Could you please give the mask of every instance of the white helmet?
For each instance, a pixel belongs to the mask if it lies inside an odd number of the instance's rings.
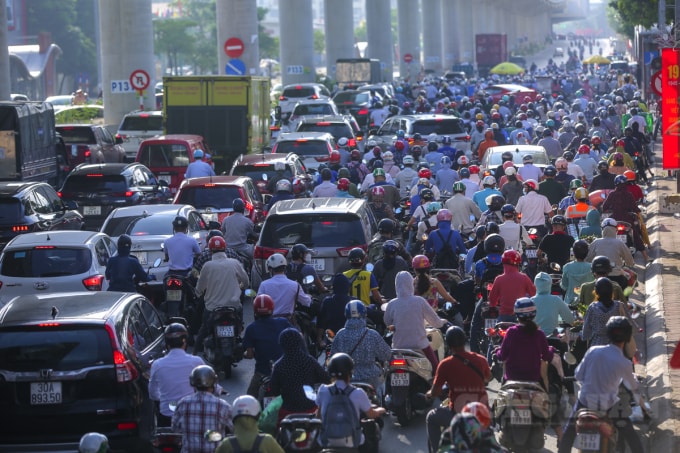
[[[288,180],[284,178],[284,179],[279,180],[276,184],[276,190],[277,192],[282,191],[292,192],[292,186],[289,180]]]
[[[256,419],[258,418],[261,410],[259,402],[253,397],[249,395],[245,395],[237,398],[232,402],[233,420],[240,416],[248,416],[252,417]]]
[[[488,175],[483,178],[482,183],[484,185],[493,186],[496,184],[496,180],[494,176]]]
[[[78,449],[79,453],[104,453],[108,451],[108,440],[106,436],[102,434],[95,432],[91,432],[85,434],[81,437]]]
[[[391,151],[387,151],[382,155],[383,161],[393,161],[393,154]]]
[[[376,146],[378,146],[376,141],[374,140],[369,140],[367,144],[367,149],[371,149],[375,147]]]
[[[609,218],[605,218],[601,223],[601,228],[604,228],[608,226],[616,228],[617,226],[617,221],[614,219],[610,217]]]
[[[349,141],[348,140],[346,137],[341,137],[338,141],[338,146],[343,147],[347,146]]]
[[[283,255],[279,253],[274,253],[276,254],[273,254],[267,259],[266,264],[268,269],[275,269],[281,267],[287,266],[287,261],[285,257]]]

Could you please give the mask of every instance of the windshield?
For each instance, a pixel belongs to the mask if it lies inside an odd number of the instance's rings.
[[[150,144],[143,147],[140,152],[138,161],[149,168],[168,167],[187,167],[190,163],[188,150],[186,146],[181,144]]]
[[[354,134],[351,127],[345,123],[333,123],[323,122],[319,123],[309,122],[303,122],[298,127],[297,132],[326,132],[331,134],[336,141],[343,137],[354,138]],[[276,151],[280,153],[282,151]]]
[[[523,156],[527,155],[531,155],[533,158],[533,165],[548,165],[548,160],[546,152],[526,151],[522,151],[521,149],[518,153],[513,151],[513,163],[519,165],[523,165]],[[502,152],[497,152],[490,155],[489,166],[494,167],[502,164]]]
[[[448,135],[461,134],[465,133],[461,125],[461,122],[455,119],[434,119],[430,120],[418,120],[413,123],[413,134],[418,133],[424,137],[433,133],[439,135]]]
[[[338,113],[334,106],[330,104],[326,103],[316,103],[312,104],[305,104],[297,105],[294,110],[293,115],[299,116],[310,115],[333,115]]]
[[[153,215],[148,217],[138,216],[133,216],[112,218],[107,222],[103,232],[112,237],[116,237],[125,234],[132,236],[163,235],[172,236],[173,232],[172,222],[175,217],[174,215]]]
[[[208,185],[196,187],[186,187],[181,190],[176,201],[177,204],[189,204],[199,209],[203,209],[208,207],[220,209],[232,209],[233,200],[237,198],[241,198],[239,190],[237,186]]]
[[[24,278],[69,276],[86,273],[90,269],[92,262],[92,256],[88,248],[74,248],[45,246],[27,249],[4,251],[0,273],[6,276]]]
[[[162,116],[160,115],[140,114],[142,115],[134,115],[126,116],[121,124],[120,131],[160,131],[163,129],[162,124]]]
[[[300,156],[329,156],[329,149],[327,142],[319,140],[300,140],[298,141],[282,141],[277,143],[274,152],[282,154],[294,153]]]
[[[94,133],[90,127],[57,127],[57,130],[61,135],[65,143],[81,143],[92,144],[97,143]]]
[[[298,243],[302,243],[311,248],[326,247],[348,247],[361,245],[365,243],[365,238],[361,222],[357,216],[345,214],[301,214],[299,215],[282,215],[268,217],[262,235],[261,242],[263,246],[275,248],[289,248]]]
[[[275,170],[273,164],[258,164],[254,166],[238,166],[234,168],[233,175],[245,176],[249,177],[254,181],[261,181],[263,173],[267,173],[267,180],[280,179],[279,174],[284,178],[291,180],[293,179],[292,171],[288,165],[285,166],[285,170]]]
[[[123,194],[127,189],[127,185],[125,179],[122,175],[112,175],[88,174],[86,175],[72,175],[68,177],[64,184],[62,191],[67,194],[74,192],[97,192],[118,193]]]

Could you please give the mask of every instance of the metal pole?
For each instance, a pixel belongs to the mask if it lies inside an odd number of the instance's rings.
[[[659,0],[658,5],[658,27],[660,32],[662,33],[665,28],[665,17],[666,1],[664,0]]]

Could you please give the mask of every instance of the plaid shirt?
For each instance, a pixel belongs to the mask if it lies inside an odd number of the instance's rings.
[[[193,268],[200,272],[202,268],[206,262],[211,261],[212,257],[212,252],[207,248],[194,258]],[[227,258],[232,258],[237,260],[243,264],[243,257],[234,250],[228,247],[224,250]]]
[[[209,430],[217,431],[223,434],[233,431],[231,406],[225,401],[207,391],[197,391],[196,393],[181,399],[172,418],[172,431],[184,434],[181,453],[214,453],[217,445],[204,439],[205,432]]]

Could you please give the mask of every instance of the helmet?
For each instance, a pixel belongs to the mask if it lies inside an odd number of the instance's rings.
[[[489,409],[485,404],[477,402],[472,402],[467,404],[462,408],[461,413],[466,414],[470,414],[474,416],[482,427],[484,429],[488,429],[491,423],[491,417]]]
[[[414,160],[413,156],[409,155],[403,157],[402,163],[405,165],[412,165],[414,164]]]
[[[429,179],[432,177],[432,173],[430,169],[428,168],[423,168],[419,170],[418,175],[419,178],[425,178]]]
[[[190,385],[200,390],[205,390],[212,389],[217,381],[217,375],[212,367],[205,365],[200,365],[193,369],[190,375]]]
[[[609,227],[613,227],[616,228],[617,226],[617,222],[615,219],[611,218],[605,218],[601,223],[601,228]]]
[[[459,181],[455,183],[454,184],[452,188],[452,189],[454,193],[463,193],[466,191],[466,187],[465,184]]]
[[[164,338],[168,347],[173,348],[181,347],[188,338],[189,334],[187,328],[183,324],[179,323],[171,323],[165,328],[164,333]]]
[[[551,218],[551,225],[566,225],[566,219],[564,216],[560,215],[556,215]]]
[[[570,161],[574,159],[574,155],[571,151],[567,151],[563,153],[563,158],[567,160],[568,161]]]
[[[458,176],[460,176],[462,178],[469,178],[470,176],[470,170],[467,168],[460,168],[462,169],[458,170]],[[460,183],[464,185],[466,184]]]
[[[378,224],[378,231],[382,233],[393,233],[394,231],[394,223],[391,219],[387,218],[380,220]]]
[[[481,128],[485,126],[485,124],[483,120],[477,120],[475,124],[477,126],[475,127],[479,127]]]
[[[472,174],[479,174],[480,172],[480,167],[476,165],[471,165],[467,168],[469,168],[469,172]]]
[[[271,270],[287,266],[287,261],[283,254],[275,253],[268,257],[266,263],[267,268]]]
[[[590,153],[590,149],[586,144],[582,145],[578,148],[578,153],[581,154],[588,154]]]
[[[348,145],[349,141],[346,137],[342,137],[338,140],[337,144],[341,147],[344,147]]]
[[[333,150],[330,154],[329,158],[329,162],[332,164],[336,164],[341,162],[341,155],[339,151],[335,150]]]
[[[612,282],[609,278],[605,277],[601,277],[596,280],[594,289],[597,295],[602,296],[607,296],[611,297],[613,293],[613,286]]]
[[[396,132],[396,136],[399,138],[404,138],[405,136],[405,131],[401,129],[400,129]]]
[[[493,211],[497,211],[501,209],[505,203],[505,198],[499,195],[492,195],[488,197],[485,201],[489,209]]]
[[[400,152],[404,150],[405,146],[403,141],[396,141],[394,144],[395,149]]]
[[[253,301],[253,311],[256,315],[263,316],[271,316],[272,313],[274,313],[274,300],[267,294],[260,294]]]
[[[589,245],[587,241],[583,240],[578,240],[573,244],[572,248],[574,253],[574,257],[584,259],[587,255],[589,249]]]
[[[502,215],[504,216],[510,214],[514,215],[516,211],[514,206],[511,204],[504,204],[501,208],[500,210]]]
[[[186,217],[180,216],[176,216],[172,223],[174,229],[180,230],[184,230],[188,228],[188,221]]]
[[[575,190],[574,194],[574,198],[577,200],[587,200],[589,194],[587,189],[583,187],[580,187]]]
[[[350,154],[351,160],[355,160],[356,161],[360,160],[361,156],[359,151],[357,149],[353,149]]]
[[[330,376],[343,379],[351,376],[354,367],[354,363],[350,355],[343,353],[335,353],[330,359],[328,363],[328,372]]]
[[[363,264],[365,258],[365,254],[364,250],[358,247],[354,247],[356,248],[351,249],[348,255],[348,259],[349,263],[356,264]]]
[[[432,190],[427,188],[425,188],[421,190],[419,195],[421,199],[426,201],[430,201],[434,200],[434,194]]]
[[[374,147],[377,146],[377,142],[373,139],[372,139],[368,141],[366,146],[369,148],[369,149]]]
[[[591,263],[591,269],[592,273],[597,274],[609,274],[612,270],[612,266],[611,262],[607,256],[600,255],[594,258]]]
[[[450,145],[452,141],[451,142],[451,137],[447,136],[443,136],[442,139],[442,143],[446,145]]]
[[[502,264],[506,264],[518,266],[521,264],[522,260],[521,254],[518,251],[510,249],[512,250],[506,250],[502,255]]]
[[[378,146],[374,146],[372,150],[374,156],[378,157],[381,155],[382,151],[382,149]]]
[[[294,245],[291,249],[290,253],[291,255],[291,259],[294,260],[304,259],[305,255],[310,252],[310,251],[305,244],[299,243]]]
[[[508,176],[511,176],[516,174],[517,172],[514,166],[511,165],[504,169],[504,174]]]
[[[399,245],[396,241],[392,240],[388,240],[383,243],[382,248],[383,252],[386,254],[393,255],[397,253],[399,249]]]
[[[570,182],[569,186],[569,190],[574,190],[579,188],[583,186],[583,184],[582,180],[578,179],[574,179]]]
[[[85,434],[81,437],[78,449],[78,453],[105,453],[109,451],[108,438],[104,435],[100,433],[94,432],[90,432]]]
[[[453,326],[448,328],[445,334],[445,341],[449,348],[464,347],[466,343],[466,336],[465,331],[461,327],[457,326]]]
[[[245,205],[244,201],[240,198],[235,198],[233,201],[232,206],[234,211],[237,212],[243,213],[245,210]]]
[[[221,230],[217,229],[212,229],[214,230],[210,230],[207,237],[208,241],[212,238],[217,236],[221,237],[225,237],[224,236]]]
[[[452,219],[452,213],[447,209],[441,209],[437,214],[437,222],[448,221],[449,223]]]
[[[544,172],[544,176],[548,177],[552,177],[556,176],[557,171],[555,167],[553,165],[549,165],[545,167]]]
[[[634,182],[636,179],[636,175],[634,171],[630,170],[626,170],[623,174],[627,179],[629,181]]]
[[[598,136],[594,135],[591,139],[591,143],[594,145],[600,145],[602,142],[601,138]]]
[[[438,150],[438,144],[435,142],[437,141],[429,141],[427,146],[428,150],[428,151],[433,152]]]
[[[345,307],[345,319],[356,318],[365,318],[367,314],[367,309],[363,302],[355,299],[347,303]]]
[[[555,162],[555,166],[558,171],[567,170],[568,166],[568,162],[567,161],[564,157],[559,157],[561,158],[557,158]]]
[[[482,184],[485,186],[493,186],[496,184],[496,180],[495,177],[488,175],[490,176],[485,176],[482,181]]]
[[[121,250],[129,252],[131,248],[132,242],[130,236],[126,234],[122,234],[118,239],[117,244],[117,248],[120,254]]]
[[[617,175],[614,180],[615,187],[616,186],[626,183],[628,180],[626,176],[622,175]]]
[[[532,179],[526,179],[528,180],[524,181],[524,186],[531,190],[536,191],[538,187],[538,185],[536,181]]]
[[[506,151],[501,154],[501,156],[502,162],[511,161],[513,160],[513,156],[512,152],[508,151]]]
[[[232,406],[232,416],[233,420],[241,416],[248,416],[258,420],[261,409],[260,405],[257,399],[250,395],[244,395],[238,397],[233,401]]]
[[[376,177],[380,176],[385,177],[386,174],[384,169],[382,168],[375,168],[373,171],[373,176]]]
[[[337,189],[343,191],[348,191],[350,187],[350,180],[346,178],[340,178],[338,181],[337,185]]]
[[[518,319],[534,319],[536,315],[536,306],[533,300],[527,297],[524,297],[517,300],[514,305],[514,312]]]
[[[625,147],[625,141],[621,139],[620,139],[616,141],[615,147],[619,148],[620,147]]]
[[[304,193],[306,189],[306,185],[304,181],[302,179],[298,178],[294,178],[292,182],[293,189],[293,193],[296,194],[300,194]]]
[[[382,156],[384,161],[393,161],[394,157],[392,152],[390,151],[386,151]]]
[[[427,256],[423,255],[416,255],[412,260],[412,268],[415,269],[427,269],[431,267],[431,264]]]
[[[450,157],[446,156],[442,156],[442,157],[440,160],[441,165],[446,166],[448,166],[447,167],[451,165],[451,161]]]
[[[381,201],[384,199],[385,191],[383,187],[379,186],[376,186],[371,189],[371,193],[374,201]]]
[[[322,180],[326,181],[330,181],[332,178],[332,173],[330,169],[328,168],[323,168],[320,172],[320,173]]]
[[[498,234],[494,233],[487,236],[484,241],[484,250],[487,254],[492,253],[501,253],[505,248],[505,242],[503,237]],[[487,225],[487,232],[488,230],[488,223]]]
[[[438,213],[441,208],[442,210],[442,204],[439,202],[434,201],[430,203],[429,203],[426,210],[428,214],[432,215]]]
[[[210,239],[208,243],[208,247],[211,252],[215,252],[224,251],[226,248],[226,242],[224,238],[219,236],[215,236],[211,238]]]
[[[276,184],[276,192],[291,192],[292,190],[292,186],[289,180],[285,179],[280,179]]]
[[[607,322],[606,325],[607,336],[612,343],[624,343],[629,341],[632,335],[632,326],[629,320],[624,316],[611,316]]]
[[[202,150],[198,149],[196,149],[193,153],[193,157],[196,161],[196,159],[201,159],[204,157],[204,153]]]
[[[469,160],[466,156],[462,155],[457,160],[457,162],[459,166],[465,166],[469,164]]]
[[[624,159],[623,153],[617,152],[613,154],[612,158],[616,161],[623,161]]]
[[[422,147],[418,146],[419,145],[415,145],[410,149],[412,156],[420,158],[419,157],[421,156],[422,152]]]

